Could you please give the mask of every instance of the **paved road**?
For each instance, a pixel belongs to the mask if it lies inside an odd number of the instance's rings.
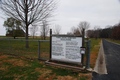
[[[105,59],[107,71],[108,74],[101,74],[101,75],[94,72],[92,73],[93,77],[92,80],[120,80],[120,45],[115,44],[107,41],[106,40],[102,40],[103,44],[104,51],[105,57]]]

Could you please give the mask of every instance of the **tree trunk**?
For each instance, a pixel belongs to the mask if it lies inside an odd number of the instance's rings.
[[[82,47],[84,47],[84,41],[85,29],[83,27],[82,34]],[[83,66],[84,64],[84,54],[82,54],[82,57],[81,62]]]
[[[44,34],[44,41],[46,39]]]
[[[33,38],[34,40],[34,36],[33,34]]]
[[[26,48],[29,48],[28,37],[28,26],[26,24]]]
[[[26,0],[25,7],[25,18],[26,30],[26,48],[29,48],[28,37],[28,25],[29,27],[28,22],[28,5],[27,4],[28,0]]]
[[[14,38],[15,40],[15,35]]]

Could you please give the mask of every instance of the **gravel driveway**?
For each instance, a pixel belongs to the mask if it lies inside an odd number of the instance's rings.
[[[120,80],[120,45],[112,43],[112,42],[107,41],[103,39],[102,41],[103,45],[104,52],[105,56],[105,60],[107,71],[108,74],[99,74],[95,72],[92,73],[93,77],[92,80]]]

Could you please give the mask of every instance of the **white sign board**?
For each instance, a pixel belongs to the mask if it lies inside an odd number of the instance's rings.
[[[81,59],[80,48],[82,45],[82,37],[64,37],[66,36],[62,37],[52,36],[52,43],[51,41],[52,45],[52,47],[51,45],[52,49],[51,52],[52,50],[51,55],[51,59],[56,60],[65,61],[70,62],[74,62],[81,63]]]

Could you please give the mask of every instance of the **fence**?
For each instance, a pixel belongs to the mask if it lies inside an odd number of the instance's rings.
[[[49,40],[28,40],[29,44],[29,48],[25,48],[25,44],[26,40],[24,39],[0,39],[0,53],[8,54],[13,55],[19,56],[20,57],[24,57],[32,59],[39,59],[48,60],[49,59],[50,45],[49,47],[50,43],[49,45]]]
[[[32,59],[48,60],[49,60],[50,55],[49,51],[50,53],[50,41],[48,40],[28,40],[29,44],[29,48],[25,48],[25,44],[26,40],[24,39],[0,39],[0,53],[8,54],[13,55],[19,56],[20,57],[24,57]],[[86,45],[86,51],[87,55],[85,55],[86,59],[84,63],[85,63],[87,68],[91,67],[90,66],[90,51],[91,41],[89,40],[90,41],[85,41]]]

